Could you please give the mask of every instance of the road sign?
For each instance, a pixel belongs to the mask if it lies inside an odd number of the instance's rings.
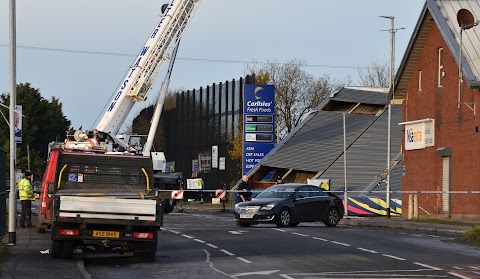
[[[184,198],[184,194],[183,196],[184,191],[182,190],[173,190],[171,194],[171,198],[174,199],[182,199]]]
[[[226,198],[226,191],[222,189],[217,189],[215,193],[216,197],[216,198],[220,198],[221,200],[225,200]]]

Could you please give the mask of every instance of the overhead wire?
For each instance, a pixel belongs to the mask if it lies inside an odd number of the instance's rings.
[[[45,51],[72,53],[92,55],[115,56],[135,57],[138,56],[133,54],[119,53],[98,51],[80,50],[69,49],[59,48],[39,47],[31,46],[21,46],[17,45],[16,47],[22,49],[27,49]],[[276,62],[249,61],[238,60],[218,59],[201,58],[182,57],[177,57],[178,60],[197,62],[220,63],[248,64],[286,64],[288,63]],[[318,64],[304,64],[305,67],[333,68],[356,69],[365,69],[370,67],[366,67],[347,65]],[[9,47],[9,44],[0,44],[0,47]]]

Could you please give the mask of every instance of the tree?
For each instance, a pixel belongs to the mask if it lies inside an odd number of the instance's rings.
[[[30,153],[30,168],[36,177],[42,177],[46,164],[49,142],[65,140],[66,135],[66,131],[70,129],[71,123],[64,115],[62,109],[62,105],[58,98],[53,97],[50,101],[43,98],[40,93],[39,89],[32,88],[29,83],[21,83],[16,86],[17,95],[16,100],[17,105],[22,105],[22,143],[17,144],[16,169],[28,170],[28,158],[27,145]],[[6,151],[10,152],[9,132],[6,133],[0,133],[0,142]],[[10,97],[8,93],[4,93],[0,95],[0,103],[8,107],[10,103]],[[0,131],[9,131],[6,121],[0,121]],[[8,109],[0,108],[4,115],[8,115]]]
[[[317,107],[329,93],[331,93],[334,87],[334,81],[327,75],[316,78],[303,69],[306,65],[306,62],[300,59],[293,59],[283,63],[279,63],[275,61],[268,61],[260,67],[256,64],[246,70],[251,74],[255,74],[256,79],[256,83],[275,84],[275,110],[276,128],[280,139],[292,130],[303,118],[307,113]]]
[[[371,87],[381,87],[385,88],[389,87],[390,82],[389,71],[389,64],[385,62],[381,62],[377,59],[373,59],[369,68],[363,69],[358,70],[360,81],[360,86]]]
[[[134,119],[132,123],[128,129],[129,133],[143,135],[148,135],[150,128],[150,123],[154,113],[155,109],[155,104],[152,104],[142,110]],[[168,137],[168,132],[165,126],[165,118],[164,113],[161,114],[154,140],[153,145],[156,149],[165,152],[167,151],[168,143],[167,141]],[[176,94],[178,94],[182,91],[179,89],[177,90],[168,92],[165,98],[163,107],[162,111],[165,112],[170,110],[176,107]]]

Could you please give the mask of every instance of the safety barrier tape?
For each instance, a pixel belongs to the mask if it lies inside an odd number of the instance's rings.
[[[422,190],[414,191],[343,191],[339,190],[337,191],[331,190],[333,191],[327,191],[325,192],[338,193],[342,194],[346,192],[349,193],[386,193],[391,192],[389,193],[410,194],[480,194],[480,191],[426,191]],[[211,190],[205,189],[200,190],[198,189],[194,190],[190,189],[183,189],[184,192],[212,193],[217,193],[218,189]],[[246,192],[245,190],[223,190],[227,193],[235,193]],[[247,190],[248,192],[255,193],[261,193],[264,189],[260,190]],[[158,190],[158,192],[168,192],[175,191],[177,190]],[[291,192],[290,190],[285,192]],[[281,191],[275,191],[278,192],[283,192]],[[302,191],[296,191],[299,192],[304,192]]]

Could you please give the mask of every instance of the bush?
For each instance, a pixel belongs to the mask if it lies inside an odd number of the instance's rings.
[[[480,246],[480,225],[476,225],[466,232],[464,234],[462,237],[462,240],[466,241],[475,245],[476,245]]]

